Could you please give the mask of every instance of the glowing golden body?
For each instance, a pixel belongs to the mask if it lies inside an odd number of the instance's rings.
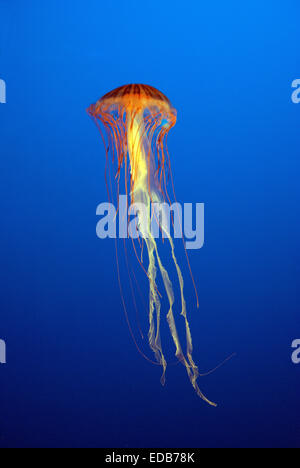
[[[162,374],[161,381],[164,385],[167,364],[162,347],[160,335],[160,323],[162,318],[161,303],[156,281],[158,270],[161,275],[170,307],[166,316],[176,350],[176,357],[185,367],[189,378],[197,394],[211,405],[215,405],[206,398],[198,387],[197,380],[199,373],[192,356],[192,339],[187,316],[186,302],[184,296],[184,283],[182,274],[176,258],[173,240],[162,222],[160,226],[169,242],[172,257],[176,270],[180,289],[181,305],[181,315],[184,319],[186,334],[186,353],[182,349],[176,327],[173,309],[174,305],[174,295],[173,286],[168,273],[163,264],[158,249],[157,244],[151,233],[151,202],[170,202],[167,190],[166,170],[170,168],[170,162],[166,142],[168,132],[176,124],[176,111],[166,97],[156,89],[145,85],[127,85],[108,93],[87,111],[95,120],[99,119],[105,127],[108,138],[109,146],[113,148],[113,158],[117,158],[118,167],[116,177],[119,182],[121,168],[125,167],[125,183],[127,188],[127,174],[130,170],[129,196],[132,202],[143,203],[147,210],[147,223],[141,223],[141,234],[147,248],[149,265],[148,263],[147,274],[149,281],[149,343],[158,363],[162,366]]]

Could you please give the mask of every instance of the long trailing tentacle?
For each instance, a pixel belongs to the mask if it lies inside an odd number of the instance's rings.
[[[120,289],[123,307],[130,334],[139,352],[145,359],[162,367],[161,383],[164,384],[167,364],[162,347],[160,331],[161,319],[161,295],[157,283],[157,274],[160,272],[164,289],[168,298],[169,308],[166,318],[175,347],[175,354],[178,361],[184,365],[190,381],[198,396],[212,406],[217,406],[203,394],[198,385],[197,380],[201,375],[193,359],[193,350],[192,337],[189,324],[185,297],[183,276],[175,254],[175,246],[170,234],[160,220],[156,220],[160,230],[167,237],[171,250],[171,257],[175,267],[180,290],[181,306],[181,315],[184,319],[186,339],[186,351],[184,352],[181,345],[174,315],[175,296],[173,286],[168,272],[164,265],[155,239],[152,235],[151,226],[152,219],[151,206],[152,202],[166,202],[171,206],[171,197],[168,191],[168,182],[166,178],[170,177],[175,202],[176,198],[169,154],[167,147],[167,138],[169,131],[176,123],[176,111],[173,110],[171,114],[165,115],[163,110],[157,107],[152,109],[146,114],[139,108],[129,110],[118,104],[111,113],[108,107],[92,107],[89,112],[94,118],[101,133],[106,151],[106,183],[108,190],[112,197],[112,184],[110,178],[110,188],[107,181],[108,155],[108,149],[111,148],[112,160],[117,165],[115,177],[117,183],[118,213],[119,207],[119,196],[122,166],[125,168],[125,185],[126,197],[133,202],[141,202],[147,205],[147,224],[143,226],[143,221],[138,213],[141,237],[137,236],[141,255],[137,251],[134,240],[132,239],[133,250],[137,259],[149,282],[149,326],[148,337],[150,346],[156,358],[156,363],[146,356],[140,348],[133,332],[128,315],[121,282],[117,242],[116,241],[117,276]],[[126,246],[125,247],[126,263],[130,287],[137,316],[138,311],[128,258]],[[197,299],[197,306],[199,306],[198,295],[187,252],[185,248],[187,260]],[[143,260],[143,249],[145,245],[148,255],[148,269],[145,268]],[[101,121],[106,131],[108,142],[107,146],[97,118]],[[208,375],[229,359],[228,357],[224,362],[204,375]]]

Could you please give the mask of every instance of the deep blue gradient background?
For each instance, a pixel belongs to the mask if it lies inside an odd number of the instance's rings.
[[[300,337],[299,290],[299,171],[300,106],[291,103],[291,82],[300,76],[299,53],[299,3],[294,1],[209,2],[133,1],[101,2],[97,0],[0,1],[0,77],[7,82],[7,104],[0,107],[1,157],[0,182],[1,218],[0,337],[7,342],[7,365],[0,366],[0,446],[10,447],[300,447],[299,395],[300,367],[291,363],[291,341]],[[181,366],[169,367],[166,388],[159,386],[160,371],[141,358],[131,341],[122,310],[116,275],[113,240],[99,241],[95,234],[97,204],[107,199],[104,178],[104,152],[100,136],[84,109],[114,87],[131,82],[149,83],[167,94],[178,111],[178,122],[170,136],[169,145],[178,200],[206,203],[206,247],[189,255],[200,295],[200,310],[196,310],[192,287],[187,277],[186,291],[195,346],[195,359],[205,371],[235,351],[237,356],[213,374],[199,381],[206,395],[220,404],[215,410],[197,398]]]

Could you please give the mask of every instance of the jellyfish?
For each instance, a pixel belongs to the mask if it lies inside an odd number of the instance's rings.
[[[168,191],[168,181],[170,177],[174,189],[171,167],[171,163],[167,145],[168,132],[175,126],[177,118],[177,112],[167,97],[152,86],[140,84],[132,84],[117,88],[104,96],[94,104],[89,107],[88,113],[95,121],[101,133],[106,150],[107,165],[110,151],[112,160],[116,162],[115,176],[118,194],[120,190],[121,171],[124,170],[126,193],[132,203],[142,203],[146,208],[146,219],[141,220],[139,227],[140,235],[148,253],[147,264],[145,268],[143,259],[139,261],[147,276],[149,283],[149,300],[148,304],[149,324],[148,338],[150,347],[154,354],[156,361],[162,368],[161,384],[164,384],[167,364],[162,345],[160,329],[162,314],[161,293],[158,288],[157,277],[160,272],[168,306],[166,318],[175,348],[175,355],[178,361],[184,365],[189,379],[197,395],[212,406],[217,406],[205,396],[200,389],[198,383],[199,372],[193,358],[193,348],[192,339],[187,312],[187,306],[184,293],[184,284],[183,275],[176,256],[174,242],[162,218],[157,220],[169,246],[172,260],[177,276],[179,291],[181,314],[184,320],[186,342],[184,351],[181,344],[175,320],[174,305],[175,301],[174,286],[163,260],[156,241],[151,231],[151,203],[171,203]],[[106,133],[102,132],[101,123]],[[197,305],[199,305],[198,298],[196,291]]]

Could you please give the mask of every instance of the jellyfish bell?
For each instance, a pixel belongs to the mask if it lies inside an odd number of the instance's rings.
[[[115,176],[119,190],[121,171],[124,171],[126,195],[130,198],[131,203],[142,203],[145,207],[147,222],[139,222],[140,233],[148,254],[148,265],[145,269],[143,259],[138,260],[149,280],[149,325],[148,340],[157,362],[162,368],[161,382],[164,383],[167,365],[161,341],[160,328],[162,317],[161,295],[158,290],[157,279],[158,271],[161,276],[169,307],[166,318],[175,347],[175,356],[184,366],[190,381],[198,396],[211,405],[216,405],[206,398],[200,389],[197,382],[199,375],[198,369],[192,357],[192,339],[187,314],[183,276],[176,257],[173,239],[163,223],[159,219],[160,227],[168,240],[170,251],[170,256],[176,271],[180,295],[181,319],[184,323],[186,335],[186,350],[182,350],[174,313],[175,295],[173,285],[166,267],[163,263],[157,243],[151,232],[151,207],[153,202],[166,203],[172,204],[168,190],[168,175],[171,179],[174,193],[174,186],[172,177],[170,156],[167,147],[167,138],[170,130],[176,123],[177,113],[170,101],[164,94],[151,86],[140,84],[132,84],[117,88],[105,95],[94,104],[89,107],[88,113],[95,121],[101,133],[106,150],[107,163],[109,160],[109,150],[117,166]],[[100,122],[105,130],[106,138],[102,131]],[[137,251],[135,247],[133,248],[138,259]]]
[[[157,126],[161,125],[165,128],[171,129],[176,123],[177,112],[167,97],[162,93],[153,87],[148,85],[137,84],[135,85],[128,85],[120,87],[106,94],[88,109],[88,113],[93,117],[97,118],[110,125],[114,122],[120,123],[122,120],[125,125],[127,130],[132,126],[134,121],[140,121],[144,118],[144,123],[150,125],[151,118]]]
[[[157,190],[164,196],[165,192],[162,187],[163,179],[165,175],[167,158],[164,149],[164,142],[169,131],[176,124],[177,113],[170,101],[163,93],[151,86],[140,84],[133,84],[120,87],[106,94],[88,109],[88,113],[94,118],[101,121],[108,135],[109,143],[113,143],[118,161],[118,175],[123,163],[127,164],[127,153],[129,153],[129,161],[131,169],[131,179],[130,194],[133,201],[138,201],[138,188],[145,183],[145,177],[149,186],[149,193],[158,202]],[[158,158],[155,163],[155,154]],[[153,188],[156,182],[156,190]]]
[[[148,85],[138,84],[133,85],[126,85],[118,88],[106,94],[95,104],[90,107],[97,113],[108,113],[114,109],[123,109],[129,112],[135,113],[138,112],[142,112],[146,109],[160,110],[167,115],[172,114],[176,116],[176,111],[172,106],[170,101],[164,94],[153,87]]]

